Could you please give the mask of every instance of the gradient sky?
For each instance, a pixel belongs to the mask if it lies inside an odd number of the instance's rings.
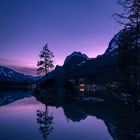
[[[90,57],[95,57],[100,54],[104,53],[108,46],[108,44],[112,37],[120,30],[120,26],[116,23],[112,17],[113,13],[120,11],[120,8],[117,4],[117,0],[0,0],[0,57],[7,59],[21,61],[23,66],[35,67],[38,59],[38,55],[44,45],[48,43],[50,50],[54,53],[55,57],[54,60],[56,64],[62,65],[66,56],[70,54],[74,51],[80,51],[86,54]]]

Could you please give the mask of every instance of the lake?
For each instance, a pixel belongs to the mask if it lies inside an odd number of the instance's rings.
[[[110,113],[104,106],[98,104],[93,105],[87,104],[80,104],[72,102],[73,103],[66,103],[61,106],[49,105],[47,106],[39,101],[35,100],[37,99],[31,95],[31,92],[17,91],[4,91],[0,93],[0,132],[0,140],[39,140],[114,140],[117,135],[116,125],[116,121],[113,117],[114,112]]]

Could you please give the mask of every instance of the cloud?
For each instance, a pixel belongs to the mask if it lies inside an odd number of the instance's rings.
[[[37,75],[36,68],[37,67],[33,67],[31,64],[33,63],[18,60],[14,60],[2,58],[0,58],[0,65],[3,66],[10,68],[18,72],[28,75],[32,75],[33,76]]]

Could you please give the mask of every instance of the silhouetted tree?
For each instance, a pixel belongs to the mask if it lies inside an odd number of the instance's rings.
[[[47,107],[46,106],[45,111],[37,110],[37,122],[39,125],[39,130],[44,140],[47,140],[49,134],[52,132],[53,128],[52,125],[54,116],[53,118],[52,114],[49,114]]]
[[[120,67],[123,72],[125,76],[123,77],[126,77],[126,75],[129,71],[131,67],[132,70],[132,64],[133,66],[133,73],[131,73],[131,79],[134,79],[135,90],[137,89],[138,83],[138,69],[139,61],[138,56],[140,55],[139,48],[140,42],[139,44],[140,32],[140,0],[118,0],[119,4],[123,7],[123,12],[120,14],[114,14],[115,19],[121,24],[124,25],[125,29],[124,29],[120,39],[119,46],[119,51],[118,49],[119,57],[119,64],[121,65]],[[130,30],[134,33],[130,35],[129,35]]]
[[[138,31],[138,27],[140,22],[140,0],[118,0],[118,3],[122,6],[123,10],[123,12],[119,14],[117,13],[114,14],[114,17],[118,22],[126,27],[137,27],[135,28],[137,32]]]
[[[46,44],[43,48],[43,49],[40,53],[39,58],[40,56],[40,61],[37,62],[37,66],[39,67],[37,70],[37,72],[38,74],[45,73],[46,77],[47,77],[48,72],[54,67],[52,58],[54,57],[53,53],[48,49],[48,44]]]
[[[119,60],[119,67],[121,74],[121,82],[123,87],[123,91],[134,93],[132,94],[135,107],[137,110],[138,108],[137,99],[139,95],[139,88],[140,82],[139,84],[140,66],[140,44],[139,39],[140,41],[140,0],[118,0],[119,4],[123,7],[123,12],[120,14],[114,14],[115,19],[121,24],[125,27],[121,36],[119,40],[118,56]]]

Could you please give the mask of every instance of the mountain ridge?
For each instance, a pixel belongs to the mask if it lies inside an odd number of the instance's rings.
[[[54,70],[49,73],[48,74],[48,78],[67,80],[65,79],[71,79],[84,78],[88,81],[94,80],[94,82],[99,83],[106,83],[110,82],[110,83],[114,81],[118,78],[117,75],[118,65],[117,67],[118,61],[118,47],[120,39],[122,36],[124,32],[124,30],[122,30],[116,34],[110,41],[108,47],[105,52],[101,55],[99,55],[95,58],[90,58],[85,54],[80,53],[82,52],[77,52],[75,51],[66,57],[62,66],[57,65]],[[132,36],[131,38],[132,41],[134,37],[133,38],[133,34],[135,37],[134,30],[128,29],[126,33],[127,33],[129,37]]]
[[[80,77],[87,79],[87,80],[92,79],[97,82],[101,83],[106,82],[112,82],[117,76],[116,77],[117,65],[117,59],[118,51],[117,53],[119,37],[121,36],[122,32],[122,30],[114,36],[109,43],[108,47],[105,52],[101,55],[99,55],[95,58],[90,58],[86,55],[81,53],[82,52],[77,52],[75,51],[65,58],[64,63],[62,66],[57,66],[53,71],[49,73],[49,77],[51,78],[62,79],[62,77],[65,79],[69,79],[74,78],[72,79],[78,78],[82,78]]]
[[[31,83],[36,81],[39,80],[40,76],[35,77],[28,75],[26,75],[22,73],[20,73],[7,67],[1,66],[0,67],[0,82],[12,82],[25,83],[23,82]]]

